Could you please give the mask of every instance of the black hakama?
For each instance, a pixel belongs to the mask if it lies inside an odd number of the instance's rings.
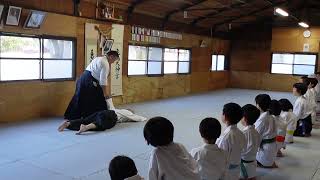
[[[312,130],[312,121],[311,116],[310,114],[307,118],[298,120],[297,125],[297,127],[294,133],[294,136],[301,136],[310,135]]]
[[[70,120],[79,119],[84,118],[96,112],[109,109],[108,108],[107,103],[106,103],[102,88],[101,87],[98,80],[95,79],[91,74],[91,72],[86,70],[80,77],[77,81],[75,93],[64,115],[64,118]]]
[[[104,110],[95,113],[85,118],[80,119],[76,120],[69,120],[70,124],[67,128],[67,129],[77,131],[79,131],[81,124],[86,125],[90,124],[92,123],[96,125],[96,129],[91,129],[91,131],[103,131],[107,129],[110,129],[115,126],[118,119],[116,114],[114,111],[110,110]]]

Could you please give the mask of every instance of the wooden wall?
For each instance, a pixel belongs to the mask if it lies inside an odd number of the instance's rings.
[[[228,83],[228,72],[210,73],[209,69],[211,65],[211,54],[215,51],[224,52],[229,52],[229,41],[214,39],[202,36],[187,34],[183,34],[183,41],[171,40],[165,40],[160,44],[164,46],[192,48],[192,73],[188,75],[167,75],[163,77],[153,77],[139,76],[127,77],[128,47],[131,27],[127,25],[125,29],[123,68],[123,84],[124,96],[114,98],[115,105],[172,97],[187,95],[188,94],[212,90],[226,87]],[[28,119],[56,116],[62,116],[74,92],[75,85],[75,81],[55,82],[25,81],[21,82],[5,82],[0,83],[0,122],[20,121]],[[26,30],[21,27],[4,27],[3,31],[31,34],[43,34],[60,36],[77,37],[77,65],[76,69],[78,77],[84,69],[84,28],[86,22],[105,24],[107,23],[89,19],[51,13],[49,13],[45,22],[40,30]],[[200,40],[206,40],[208,44],[208,48],[199,48]],[[24,9],[21,21],[26,18],[28,11]]]
[[[260,30],[259,33],[249,32],[254,39],[243,36],[244,38],[232,41],[230,78],[229,87],[240,88],[258,89],[280,91],[292,91],[292,84],[298,81],[299,76],[272,74],[270,73],[272,57],[271,56],[272,52],[303,52],[303,43],[310,43],[310,52],[317,53],[319,52],[320,28],[311,28],[312,36],[309,38],[304,38],[303,33],[304,29],[300,28],[274,28],[267,30],[269,29]]]

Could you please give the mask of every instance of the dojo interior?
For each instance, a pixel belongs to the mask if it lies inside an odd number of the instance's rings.
[[[111,87],[114,105],[119,108],[127,108],[144,117],[164,116],[174,123],[175,131],[174,140],[185,145],[188,150],[199,146],[203,143],[198,131],[199,122],[206,117],[221,119],[223,104],[230,102],[235,102],[241,105],[254,104],[254,97],[260,93],[268,93],[273,99],[288,98],[293,104],[296,98],[292,95],[292,85],[300,80],[300,76],[316,73],[319,66],[318,58],[320,39],[320,2],[315,0],[133,0],[6,0],[0,2],[1,21],[0,32],[0,179],[21,180],[52,179],[69,180],[73,179],[100,180],[110,179],[107,169],[108,164],[115,155],[127,155],[134,160],[141,176],[147,179],[149,155],[152,147],[147,145],[143,136],[143,129],[145,122],[129,123],[119,123],[114,128],[101,132],[89,132],[78,136],[72,131],[57,132],[57,127],[63,120],[63,115],[74,93],[77,79],[83,72],[93,56],[101,56],[102,52],[100,45],[101,34],[109,39],[113,39],[113,49],[120,52],[120,63],[111,67]],[[296,180],[313,179],[320,179],[320,130],[314,129],[310,138],[296,138],[294,144],[287,145],[283,158],[277,158],[279,169],[257,169],[257,179],[265,180],[288,179]],[[295,63],[294,57],[304,56],[299,61]]]

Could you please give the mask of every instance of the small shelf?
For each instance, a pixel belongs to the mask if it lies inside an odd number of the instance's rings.
[[[108,21],[119,22],[123,22],[123,19],[111,18],[97,18],[97,20]]]

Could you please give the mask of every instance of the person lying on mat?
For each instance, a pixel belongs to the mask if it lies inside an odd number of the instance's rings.
[[[99,111],[85,118],[83,118],[72,120],[67,120],[65,121],[59,126],[58,131],[62,131],[66,128],[70,130],[79,131],[75,134],[80,134],[87,131],[103,131],[107,129],[110,129],[115,126],[118,121],[118,123],[127,122],[136,122],[145,121],[148,119],[146,118],[135,114],[131,111],[126,109],[115,109],[111,97],[107,102],[109,110],[105,110]]]

